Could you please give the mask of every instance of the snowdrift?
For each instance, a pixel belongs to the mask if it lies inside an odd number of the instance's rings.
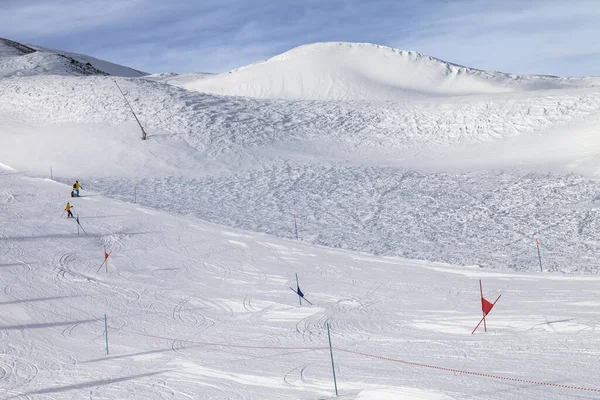
[[[264,98],[328,100],[400,100],[414,97],[504,93],[555,88],[600,86],[600,78],[564,78],[545,76],[531,76],[482,71],[453,64],[412,51],[403,51],[383,46],[361,43],[319,43],[301,46],[266,61],[260,62],[206,79],[173,81],[172,83],[188,89],[207,93]]]

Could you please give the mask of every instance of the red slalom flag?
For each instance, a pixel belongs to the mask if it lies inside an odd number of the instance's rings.
[[[109,253],[106,252],[106,249],[104,249],[104,260],[98,269],[97,272],[99,272],[101,268],[105,265],[107,270],[107,260],[110,255],[112,252],[112,251]]]
[[[482,284],[481,280],[479,280],[480,286],[480,295],[482,306],[482,310],[483,316],[482,318],[472,332],[473,335],[482,322],[484,323],[484,331],[487,332],[486,319],[485,321],[486,316],[490,313],[494,306],[501,296],[501,295],[498,296],[496,300],[492,303],[491,303],[483,297]]]
[[[481,298],[482,304],[482,310],[484,315],[487,315],[492,309],[494,305],[484,298],[483,297]]]

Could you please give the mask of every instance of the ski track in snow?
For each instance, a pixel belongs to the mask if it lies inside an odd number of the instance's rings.
[[[179,181],[173,178],[150,178],[138,180],[88,179],[87,184],[90,189],[124,201],[131,200],[130,187],[137,186],[138,203],[155,208],[168,208],[171,203],[177,212],[209,221],[288,238],[295,238],[292,216],[296,214],[299,234],[302,240],[326,246],[349,249],[383,255],[396,255],[408,258],[517,270],[539,270],[534,238],[540,237],[545,270],[597,272],[599,264],[593,255],[600,250],[597,202],[600,195],[600,185],[577,174],[564,175],[532,172],[522,170],[486,171],[459,174],[439,173],[424,173],[387,168],[364,168],[332,165],[325,169],[318,165],[293,165],[282,163],[225,177]]]
[[[1,204],[0,216],[3,220],[0,305],[3,309],[0,328],[0,378],[6,399],[91,399],[331,398],[333,390],[325,324],[330,324],[334,346],[358,352],[464,370],[594,388],[595,376],[593,366],[600,347],[592,299],[598,296],[598,277],[544,273],[506,273],[355,253],[206,224],[196,219],[157,212],[143,213],[140,206],[98,196],[76,199],[78,206],[94,211],[96,218],[80,218],[89,235],[77,234],[75,221],[60,218],[61,209],[55,202],[67,185],[8,174],[0,178],[0,193],[10,190],[18,201]],[[339,389],[344,397],[362,399],[404,395],[428,398],[595,398],[593,393],[499,381],[403,365],[334,350]],[[502,293],[502,299],[488,318],[488,333],[469,334],[480,315],[478,279],[484,280],[484,294],[490,299]],[[315,306],[300,306],[288,287],[294,284],[297,271],[302,289]],[[111,251],[107,270],[97,271],[105,244]],[[108,314],[110,354],[105,354],[103,314]],[[258,348],[234,348],[226,345],[254,346]]]

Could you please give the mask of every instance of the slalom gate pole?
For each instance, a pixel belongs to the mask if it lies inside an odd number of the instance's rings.
[[[107,259],[105,259],[100,266],[97,271],[97,273],[99,272],[104,265],[106,263]]]
[[[540,251],[539,242],[538,238],[536,238],[536,243],[538,255],[539,262],[540,268],[540,272],[543,272],[542,263],[541,255]]]
[[[482,305],[482,310],[484,326],[484,331],[487,332],[486,322],[485,317],[486,315],[484,311],[483,312],[483,307]],[[482,284],[482,280],[481,279],[479,280],[480,286],[480,292],[481,300],[479,301],[483,302]]]
[[[106,350],[107,356],[109,353],[108,336],[107,320],[107,316],[105,313],[104,317],[105,325],[105,332],[106,346]]]
[[[134,188],[134,204],[137,203],[137,189],[135,185]]]
[[[298,292],[297,293],[299,298],[299,302],[301,306],[302,304],[302,298]],[[298,277],[297,272],[296,274],[295,273],[296,277],[297,288],[299,288]]]
[[[483,322],[485,318],[485,315],[479,322],[472,332],[472,336],[477,329],[480,325],[482,321]],[[501,295],[499,295],[492,305],[492,309],[499,299],[500,299]]]
[[[299,240],[298,237],[298,231],[297,227],[296,216],[294,216],[294,220],[295,230],[296,239]]]
[[[295,289],[291,287],[289,287],[290,289],[291,290],[298,295],[299,295],[299,294],[296,289]],[[313,305],[313,303],[309,301],[309,300],[304,297],[304,302],[305,300],[308,304]]]
[[[333,375],[334,380],[334,384],[336,396],[338,396],[338,392],[336,379],[334,362],[332,348],[331,342],[330,331],[329,323],[327,323],[327,329],[329,344],[330,353],[332,365]]]
[[[77,214],[77,219],[76,219],[78,226],[78,235],[79,233],[79,227],[81,228],[86,236],[88,235],[84,228],[82,226],[79,221],[79,218]]]
[[[50,166],[50,172],[51,180],[53,180],[53,175],[52,166]]]
[[[119,90],[124,98],[132,113],[140,128],[142,132],[142,137],[144,141],[146,138],[146,133],[143,127],[134,111],[124,94],[117,82],[115,81],[117,80],[114,81]]]
[[[474,333],[480,325],[483,320],[483,318],[482,318],[472,332],[472,336]]]
[[[107,264],[108,256],[109,256],[112,254],[112,250],[110,253],[106,253],[106,248],[104,248],[104,253],[109,255],[105,256],[104,260],[100,266],[97,271],[97,273],[101,270],[102,266],[106,265],[106,273],[107,271]]]

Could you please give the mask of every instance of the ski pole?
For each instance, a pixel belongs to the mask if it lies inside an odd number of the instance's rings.
[[[60,218],[62,218],[62,217],[66,211],[66,209],[62,211],[64,212],[62,213]]]

